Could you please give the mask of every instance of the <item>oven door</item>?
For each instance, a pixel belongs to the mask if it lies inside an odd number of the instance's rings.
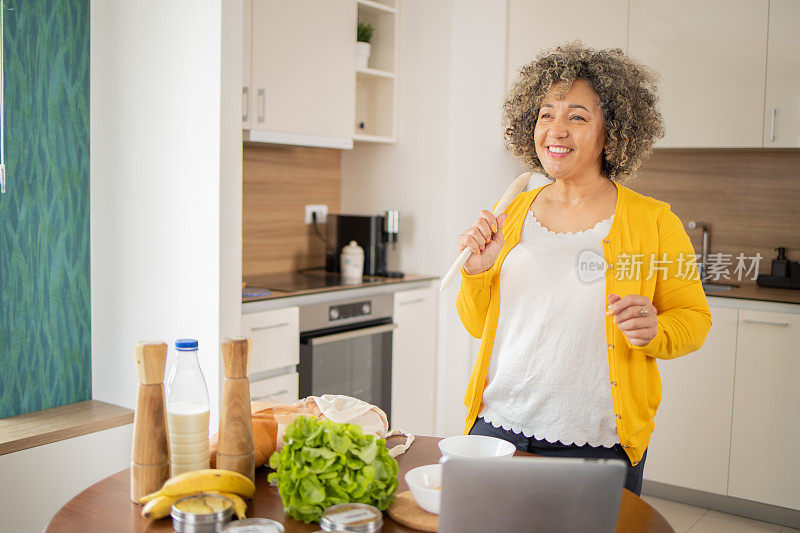
[[[300,398],[311,395],[336,394],[351,396],[380,407],[391,421],[391,380],[392,358],[392,335],[396,326],[390,318],[384,320],[346,327],[332,328],[304,333],[300,336],[299,390]]]

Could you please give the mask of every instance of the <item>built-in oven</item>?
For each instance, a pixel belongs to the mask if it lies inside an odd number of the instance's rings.
[[[355,397],[384,409],[391,422],[392,336],[396,326],[393,322],[393,294],[380,294],[373,296],[300,306],[300,356],[298,368],[300,397],[327,394],[340,394]]]

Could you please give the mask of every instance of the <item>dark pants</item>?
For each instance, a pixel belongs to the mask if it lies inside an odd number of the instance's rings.
[[[565,445],[560,442],[553,443],[524,436],[502,428],[498,428],[478,417],[470,432],[471,435],[483,435],[503,439],[515,445],[518,450],[541,456],[607,459],[621,459],[626,463],[627,471],[624,487],[639,496],[641,492],[644,466],[647,453],[647,449],[637,465],[633,466],[624,450],[618,442],[612,448],[600,447],[593,447],[588,444],[581,446],[575,444]]]

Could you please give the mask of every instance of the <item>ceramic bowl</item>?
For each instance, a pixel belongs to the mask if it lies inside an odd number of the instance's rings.
[[[406,473],[405,478],[407,484],[417,504],[425,511],[438,515],[440,510],[442,471],[442,465],[438,464],[432,464],[414,468]]]
[[[444,458],[481,459],[507,457],[511,456],[516,452],[516,447],[508,441],[493,437],[476,435],[462,435],[445,438],[441,440],[438,445]]]

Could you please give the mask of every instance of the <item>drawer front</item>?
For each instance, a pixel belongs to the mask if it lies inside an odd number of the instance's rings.
[[[251,376],[258,373],[288,366],[299,364],[299,307],[294,307],[242,315],[243,336],[252,338],[252,350],[249,373]]]
[[[250,383],[250,392],[252,400],[265,400],[285,402],[290,403],[298,400],[299,396],[298,381],[298,372],[294,372],[283,375]]]

